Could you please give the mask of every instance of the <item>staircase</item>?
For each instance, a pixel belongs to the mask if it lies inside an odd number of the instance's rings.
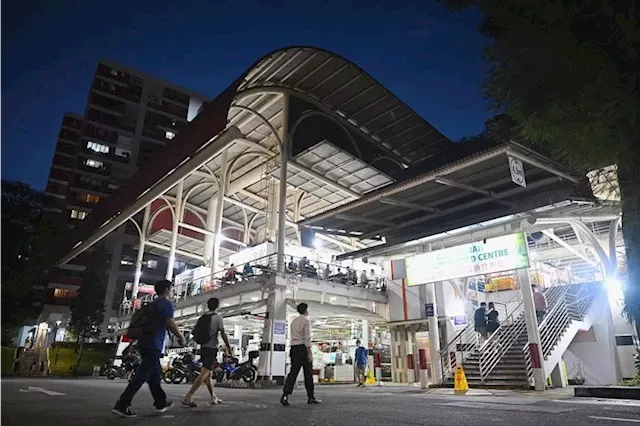
[[[528,348],[528,341],[523,304],[519,303],[507,316],[493,335],[484,342],[479,342],[479,337],[471,323],[453,339],[441,353],[442,372],[444,385],[453,386],[453,371],[456,365],[461,364],[464,368],[469,387],[504,388],[530,388],[532,372]],[[604,292],[601,283],[559,285],[548,288],[545,292],[548,303],[547,315],[539,325],[543,357],[547,375],[555,367],[579,330],[590,326],[589,311],[595,299]]]

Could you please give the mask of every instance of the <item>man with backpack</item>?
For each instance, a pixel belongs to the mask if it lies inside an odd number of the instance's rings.
[[[215,298],[210,298],[207,302],[209,312],[199,318],[194,328],[192,333],[194,341],[201,345],[200,352],[200,360],[202,364],[201,372],[194,382],[191,388],[185,396],[181,405],[191,408],[198,406],[193,400],[193,395],[202,384],[204,382],[208,389],[211,399],[211,405],[221,403],[213,391],[212,372],[216,363],[218,347],[218,334],[220,334],[226,346],[226,351],[229,352],[230,348],[228,337],[224,329],[223,318],[215,312],[219,306],[219,299]]]
[[[131,320],[127,333],[132,340],[136,340],[141,357],[141,362],[134,376],[112,410],[113,414],[128,418],[137,417],[137,415],[131,408],[132,399],[143,384],[147,382],[154,400],[154,405],[158,413],[164,413],[173,406],[173,402],[167,400],[166,395],[161,386],[161,379],[162,373],[160,361],[168,329],[179,339],[180,345],[185,346],[185,339],[178,329],[173,319],[174,307],[170,300],[172,295],[172,283],[166,279],[155,283],[155,288],[158,298],[154,301],[135,312]]]

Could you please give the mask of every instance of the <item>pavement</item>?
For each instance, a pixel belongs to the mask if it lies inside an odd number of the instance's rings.
[[[34,425],[59,426],[90,424],[94,426],[114,425],[124,423],[140,426],[207,425],[311,425],[315,426],[334,425],[407,425],[470,426],[495,424],[549,426],[640,424],[640,401],[610,400],[572,397],[569,389],[538,394],[527,392],[474,390],[463,396],[453,395],[449,389],[420,390],[403,386],[368,387],[361,390],[352,385],[317,386],[316,396],[324,402],[317,406],[307,405],[304,389],[298,387],[290,399],[292,406],[283,408],[279,403],[280,389],[218,389],[217,394],[224,402],[217,406],[208,406],[206,389],[199,390],[195,400],[203,406],[188,410],[178,406],[164,414],[154,414],[149,390],[144,386],[134,400],[134,407],[140,415],[135,419],[121,419],[111,415],[110,410],[127,383],[123,381],[26,378],[8,378],[1,381],[1,421],[3,426]],[[164,385],[165,392],[178,405],[188,385]]]

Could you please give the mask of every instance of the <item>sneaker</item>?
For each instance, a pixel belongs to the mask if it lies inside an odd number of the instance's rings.
[[[319,400],[315,398],[308,398],[308,402],[306,403],[311,404],[321,404],[321,400]]]
[[[287,395],[283,394],[280,400],[281,404],[284,406],[289,406],[290,404]]]
[[[161,408],[157,408],[156,411],[158,413],[163,413],[171,409],[174,405],[173,401],[167,401],[165,406]]]
[[[126,418],[133,418],[137,417],[137,413],[133,411],[130,407],[122,408],[116,406],[110,411],[114,414],[121,417]]]

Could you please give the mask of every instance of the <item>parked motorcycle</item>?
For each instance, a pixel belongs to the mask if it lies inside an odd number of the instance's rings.
[[[173,384],[181,384],[185,379],[187,383],[192,383],[200,373],[201,367],[201,363],[194,361],[192,354],[186,354],[176,358],[172,362],[171,367],[164,372],[163,379],[166,383]]]
[[[121,366],[116,366],[111,363],[106,373],[106,377],[110,380],[115,380],[116,378],[125,379],[131,381],[135,375],[135,373],[140,363],[140,358],[137,356],[132,356],[123,358]]]
[[[257,378],[257,368],[253,362],[259,355],[259,351],[250,351],[248,355],[249,359],[243,363],[239,363],[237,358],[225,355],[223,357],[223,362],[216,366],[214,370],[214,377],[218,383],[223,383],[232,380],[242,380],[246,383],[254,383]]]

